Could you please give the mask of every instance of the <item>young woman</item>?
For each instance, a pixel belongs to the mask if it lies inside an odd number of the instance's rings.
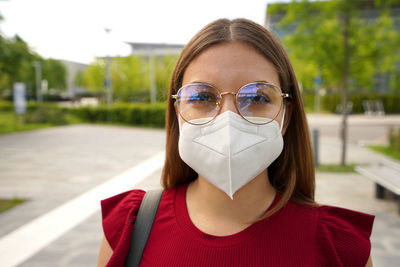
[[[370,238],[374,216],[337,207],[317,205],[314,200],[315,181],[313,159],[305,114],[296,78],[288,58],[279,42],[264,27],[245,19],[221,19],[209,24],[193,37],[183,50],[173,73],[169,93],[166,128],[167,134],[166,158],[161,180],[165,190],[143,255],[139,266],[372,266],[370,258]],[[132,190],[101,201],[104,235],[101,247],[98,266],[123,266],[130,246],[130,238],[139,206],[145,193],[141,190]]]

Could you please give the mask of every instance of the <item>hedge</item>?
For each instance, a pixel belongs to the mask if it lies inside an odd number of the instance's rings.
[[[72,116],[83,122],[96,123],[109,123],[146,126],[155,127],[164,127],[165,123],[166,103],[159,103],[153,104],[139,103],[131,104],[127,103],[115,104],[109,107],[105,105],[101,105],[94,107],[74,107],[68,108],[64,107],[60,107],[52,103],[45,103],[41,104],[28,102],[27,107],[26,121],[30,123],[50,123],[58,125],[63,124],[67,124],[69,120],[66,118]],[[0,111],[14,112],[13,103],[4,101],[0,103]]]
[[[79,121],[93,123],[111,123],[142,126],[164,127],[165,123],[166,103],[158,103],[154,104],[142,103],[116,103],[109,107],[105,105],[101,105],[94,107],[70,107],[72,108],[60,107],[54,103],[47,103],[39,104],[35,102],[28,102],[27,109],[26,122],[37,123],[68,124],[71,120],[71,118],[75,118]],[[352,113],[363,113],[362,101],[366,100],[382,100],[386,114],[400,113],[400,94],[382,95],[350,95],[348,100],[353,102],[353,108]],[[337,94],[327,95],[321,97],[321,110],[333,113],[336,112],[336,107],[341,101],[341,96]],[[307,113],[314,110],[314,94],[303,94],[303,100]],[[13,112],[14,108],[12,102],[0,101],[0,112],[3,111]]]
[[[165,123],[166,103],[148,104],[138,103],[136,104],[115,104],[110,107],[103,105],[95,107],[64,108],[66,112],[69,112],[84,121],[94,123],[101,122],[120,123],[118,124],[138,125],[160,127],[164,127]]]
[[[362,104],[364,100],[379,100],[383,102],[384,109],[387,114],[391,114],[400,113],[400,94],[388,94],[384,95],[372,94],[358,94],[356,95],[349,95],[349,99],[353,104],[352,113],[363,113],[364,111]],[[329,94],[321,97],[320,105],[322,110],[332,113],[336,112],[337,105],[341,103],[341,95],[337,94]],[[307,111],[314,111],[314,94],[303,94],[302,97]]]

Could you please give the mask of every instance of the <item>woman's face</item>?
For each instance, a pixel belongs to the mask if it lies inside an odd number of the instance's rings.
[[[270,62],[258,52],[250,46],[240,42],[234,42],[230,43],[224,43],[213,46],[204,51],[189,64],[184,74],[182,85],[193,83],[206,83],[212,85],[221,92],[230,92],[237,93],[240,88],[246,84],[258,81],[262,81],[274,84],[280,87],[278,73]],[[235,107],[235,99],[234,95],[228,94],[222,97],[220,114],[228,110],[237,113],[239,113]],[[275,119],[280,125],[282,117],[282,112],[281,111]]]

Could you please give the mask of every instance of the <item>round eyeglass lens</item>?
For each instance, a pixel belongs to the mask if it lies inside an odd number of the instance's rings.
[[[252,123],[259,124],[265,124],[271,122],[277,116],[279,112],[283,102],[281,90],[276,86],[270,84],[264,83],[252,83],[241,88],[237,95],[237,101],[238,109],[241,115],[247,120]]]
[[[217,115],[219,108],[217,103],[219,103],[219,94],[217,90],[210,85],[202,84],[190,84],[182,87],[178,92],[178,96],[177,101],[178,111],[184,120],[192,124],[204,124],[210,121]]]

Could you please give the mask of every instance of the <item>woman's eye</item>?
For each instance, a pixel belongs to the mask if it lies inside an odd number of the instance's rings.
[[[214,101],[216,97],[211,94],[206,92],[204,93],[199,93],[191,96],[189,100],[191,102],[205,102]]]
[[[264,95],[257,94],[249,96],[250,101],[253,103],[270,103],[270,101],[268,97]]]

